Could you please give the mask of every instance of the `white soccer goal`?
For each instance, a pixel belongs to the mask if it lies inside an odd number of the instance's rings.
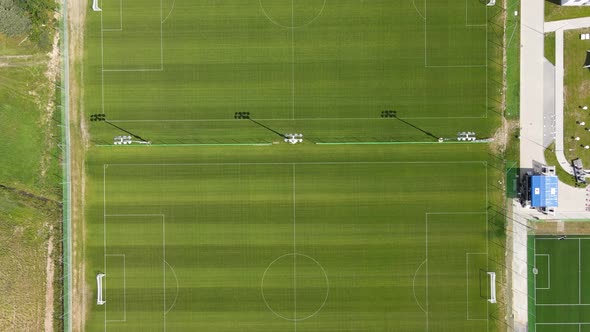
[[[101,11],[103,10],[99,7],[98,2],[98,0],[93,0],[93,2],[92,7],[93,11]]]
[[[96,278],[97,280],[97,304],[99,305],[103,305],[107,302],[103,299],[102,288],[103,290],[102,284],[103,286],[103,279],[105,276],[105,274],[98,274]]]
[[[490,289],[491,287],[490,293],[490,297],[488,300],[488,302],[492,303],[496,303],[496,276],[495,272],[487,272],[490,282]]]
[[[496,4],[496,0],[490,0],[487,2],[487,6],[494,6]]]

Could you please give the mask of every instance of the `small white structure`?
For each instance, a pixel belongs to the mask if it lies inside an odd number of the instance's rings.
[[[584,126],[585,124],[585,123],[583,120],[582,122],[578,122],[578,123],[580,126]]]
[[[574,139],[575,141],[579,141],[580,139],[580,137],[575,137]]]
[[[584,148],[585,149],[587,150],[590,149],[590,145],[585,145]]]
[[[103,286],[103,279],[105,276],[105,274],[101,273],[96,276],[97,284],[97,304],[100,305],[104,305],[106,302],[107,301],[103,299],[103,290],[102,292]]]
[[[124,145],[131,144],[132,142],[132,137],[130,136],[118,136],[114,137],[114,145]]]
[[[587,107],[586,105],[581,108],[584,110],[588,110],[588,105]]]
[[[490,297],[488,300],[488,302],[492,303],[496,303],[496,276],[495,272],[487,272],[490,282]]]
[[[580,39],[583,40],[590,40],[590,33],[583,33],[585,34],[580,34]]]
[[[99,12],[103,10],[100,7],[99,9],[98,0],[93,0],[93,2],[92,7],[93,11]]]
[[[488,6],[494,6],[496,4],[496,0],[488,0],[487,5]]]
[[[474,141],[478,138],[476,138],[476,133],[474,132],[459,132],[457,135],[457,140],[460,141]]]
[[[561,0],[561,5],[564,6],[586,6],[590,5],[590,0]]]
[[[304,142],[303,141],[303,136],[301,133],[298,133],[294,134],[285,134],[284,137],[284,141],[290,144],[295,144]]]

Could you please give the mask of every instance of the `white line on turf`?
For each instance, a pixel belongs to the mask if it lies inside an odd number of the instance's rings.
[[[418,9],[415,3],[415,0],[412,0],[412,3],[416,11],[420,17],[424,20],[426,19]]]
[[[478,318],[470,318],[469,313],[469,255],[488,255],[488,253],[471,253],[467,252],[466,255],[466,283],[467,287],[466,296],[467,299],[466,304],[467,308],[466,312],[468,321],[486,321],[489,319],[485,318],[486,319]],[[488,309],[486,307],[486,315]],[[486,227],[487,225],[487,219],[486,221]],[[487,260],[486,259],[486,264],[487,264]],[[487,240],[486,243],[487,245]]]
[[[297,118],[296,119],[290,118],[262,118],[256,120],[263,121],[346,121],[367,120],[390,121],[392,119],[372,117],[373,118],[361,117],[356,118]],[[181,122],[235,122],[235,119],[222,119],[216,118],[218,119],[139,119],[135,120],[125,119],[118,119],[108,120],[111,122]],[[464,119],[483,119],[487,116],[476,116],[470,117],[463,116],[459,117],[404,117],[399,119],[406,120],[441,120]]]
[[[541,287],[535,289],[543,290],[547,290],[551,288],[551,282],[550,275],[551,277],[550,264],[550,255],[548,254],[535,254],[535,262],[537,256],[542,256],[547,257],[548,269],[547,267],[548,279],[548,287]],[[535,274],[535,281],[537,277]],[[536,283],[535,286],[536,288]],[[536,265],[535,266],[536,268]]]
[[[295,116],[295,36],[294,32],[295,30],[294,25],[295,27],[294,20],[294,0],[291,0],[291,27],[292,25],[291,32],[291,52],[292,57],[291,61],[292,77],[292,117],[294,120]],[[295,329],[296,331],[296,326]]]
[[[105,254],[105,256],[110,257],[123,257],[123,319],[121,320],[106,320],[107,324],[109,322],[126,322],[126,258],[125,254]],[[108,277],[107,275],[105,279],[105,281]],[[106,292],[105,294],[105,301],[106,299]],[[106,275],[106,271],[105,274]]]
[[[119,28],[109,28],[105,29],[101,27],[102,31],[119,32],[123,31],[123,20],[122,11],[123,13],[122,4],[122,0],[119,0],[119,18],[120,24]],[[102,17],[105,8],[102,7],[103,5],[101,2],[101,8],[103,8],[103,12],[102,10],[100,13]]]
[[[581,278],[582,280],[581,271],[581,241],[582,240],[578,239],[578,270],[579,288],[579,299],[578,303],[581,304]]]
[[[416,295],[415,284],[416,277],[419,271],[426,262],[427,260],[425,259],[418,267],[415,272],[414,275],[412,283],[413,287],[413,292],[414,298],[417,304],[424,313],[427,314],[427,311],[422,306],[419,301]]]
[[[229,162],[225,163],[153,163],[139,163],[135,164],[129,163],[120,163],[104,164],[110,166],[232,166],[255,165],[330,165],[353,165],[376,164],[374,165],[383,164],[416,164],[421,165],[440,164],[481,164],[487,166],[487,162],[477,161],[426,161],[406,162],[402,161],[398,162],[392,161],[376,161],[372,162],[257,162],[251,162],[233,163]],[[427,214],[438,214],[436,213],[430,212]],[[467,214],[471,212],[463,212]]]
[[[176,282],[176,295],[173,302],[170,306],[165,313],[166,314],[168,314],[173,308],[174,307],[178,297],[179,293],[179,281],[176,273],[173,267],[166,261],[164,262],[167,264],[171,271]]]
[[[293,259],[293,284],[294,288],[293,292],[294,296],[294,314],[293,318],[294,326],[295,331],[297,331],[297,289],[296,258],[297,254],[296,241],[296,198],[295,194],[296,190],[295,169],[295,166],[293,163],[292,168],[292,203],[293,225],[293,254],[294,252]]]
[[[163,19],[161,23],[163,24],[170,16],[172,13],[173,12],[176,0],[174,0],[172,3],[171,8],[169,12],[165,18]]]

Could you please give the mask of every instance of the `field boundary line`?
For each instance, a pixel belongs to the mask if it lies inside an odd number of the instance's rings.
[[[488,252],[482,253],[473,253],[467,252],[466,255],[466,277],[467,293],[466,291],[467,297],[467,310],[466,312],[468,321],[486,321],[489,319],[475,318],[470,318],[469,315],[469,255],[484,255],[488,256]],[[486,223],[487,225],[487,221],[486,219]],[[486,263],[487,265],[487,260]]]
[[[126,322],[126,258],[125,254],[105,254],[105,256],[110,257],[110,256],[115,257],[123,257],[123,320],[106,320],[107,323],[112,322]],[[106,298],[106,286],[105,288],[105,300]],[[106,266],[105,268],[105,276],[106,274]],[[108,274],[107,277],[108,279]]]
[[[579,282],[578,287],[579,299],[578,303],[581,304],[582,302],[581,297],[582,299],[581,290],[581,280],[582,276],[581,265],[581,241],[582,240],[578,239],[578,276]]]
[[[550,266],[550,254],[536,254],[535,252],[535,262],[536,260],[536,256],[546,256],[548,261],[548,287],[542,288],[537,288],[535,283],[535,285],[536,289],[545,290],[549,290],[551,287],[551,282],[550,275],[551,277]],[[535,274],[535,278],[536,280],[536,276]],[[536,265],[535,266],[536,268]]]
[[[296,243],[296,198],[295,194],[296,190],[295,164],[292,164],[292,203],[293,225],[293,278],[294,310],[294,314],[293,319],[295,332],[297,331],[297,285],[296,258],[297,254]],[[293,9],[293,0],[291,0],[292,6]]]

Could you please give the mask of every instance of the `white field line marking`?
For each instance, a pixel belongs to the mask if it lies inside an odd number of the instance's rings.
[[[486,24],[469,24],[468,21],[468,1],[470,0],[465,0],[465,26],[468,27],[483,27],[487,26],[487,22]],[[486,10],[487,12],[487,7]]]
[[[263,121],[336,121],[367,120],[390,121],[392,119],[372,117],[371,118],[365,117],[354,117],[350,118],[280,118],[262,118],[256,120]],[[139,119],[135,120],[123,119],[108,120],[111,122],[235,122],[235,119],[218,119],[160,119],[162,120],[154,119]],[[399,119],[408,120],[436,120],[459,119],[485,119],[487,116],[454,116],[450,117],[404,117]]]
[[[178,297],[179,293],[179,283],[177,275],[173,267],[166,261],[165,262],[171,270],[176,282],[176,291],[177,289],[176,295],[172,304],[165,313],[166,314],[168,314],[173,308],[174,307]]]
[[[292,119],[295,119],[295,36],[294,32],[295,30],[294,25],[295,27],[294,20],[294,0],[291,0],[291,27],[292,25],[291,32],[291,43],[292,63],[291,67],[292,71]],[[295,329],[296,331],[296,326]]]
[[[576,307],[585,306],[590,306],[590,304],[561,304],[549,303],[543,304],[545,303],[541,303],[536,305],[537,306],[572,306]],[[540,287],[539,289],[541,289]]]
[[[125,254],[105,254],[105,256],[110,257],[110,256],[117,257],[123,257],[123,310],[124,308],[123,315],[123,320],[106,320],[107,324],[109,322],[126,322],[126,258]],[[105,298],[106,300],[106,295]]]
[[[109,69],[105,69],[104,64],[104,37],[103,30],[102,11],[101,14],[101,53],[103,58],[102,62],[103,88],[103,111],[104,109],[104,72],[160,72],[164,71],[164,67],[163,42],[163,25],[162,21],[163,15],[163,9],[162,0],[160,0],[160,68],[147,68],[129,69],[121,68]]]
[[[172,4],[171,8],[167,16],[163,19],[161,23],[163,24],[170,16],[172,13],[173,12],[176,0],[174,0]]]
[[[415,290],[415,280],[418,273],[421,268],[426,262],[427,260],[425,259],[418,267],[414,274],[413,280],[412,285],[413,283],[413,293],[415,300],[417,304],[424,313],[427,314],[427,312],[422,306],[417,298]]]
[[[166,274],[165,245],[165,214],[106,214],[106,190],[103,189],[103,210],[104,246],[105,254],[106,252],[106,217],[160,217],[162,220],[162,234],[163,272],[163,331],[166,331],[166,316],[167,312],[166,303],[166,289],[165,285],[166,279]],[[109,165],[104,163],[103,168],[103,187],[106,188],[106,169]],[[125,303],[124,308],[125,312],[124,316],[126,321],[126,290],[124,293],[124,299]],[[111,321],[106,321],[106,302],[105,305],[105,332],[106,332],[106,323]],[[104,258],[105,273],[106,275],[106,254]],[[103,285],[105,285],[105,299],[106,297],[106,277]],[[126,272],[124,267],[124,280]]]
[[[294,315],[293,319],[295,332],[297,329],[297,285],[296,278],[297,280],[296,267],[296,258],[297,254],[296,243],[296,199],[295,195],[296,189],[295,170],[295,166],[293,163],[292,168],[292,196],[293,230],[293,268],[294,304]],[[292,5],[294,1],[292,0]]]
[[[119,0],[119,10],[120,26],[119,28],[115,28],[103,29],[101,25],[101,27],[102,31],[119,32],[123,31],[123,20],[122,11],[123,13],[122,4],[122,0]],[[103,14],[101,10],[101,17],[102,15]],[[101,7],[102,9],[102,5],[101,3]]]
[[[580,240],[578,241],[590,240],[590,238],[571,237],[570,237],[568,235],[568,237],[559,241],[568,240]],[[559,240],[559,238],[555,237],[536,238],[536,240]]]
[[[433,164],[481,164],[487,166],[487,162],[481,161],[430,161],[422,162],[418,161],[414,162],[394,161],[377,161],[373,162],[258,162],[260,163],[252,162],[234,163],[230,162],[224,163],[173,163],[139,163],[135,164],[129,163],[123,163],[103,164],[107,166],[232,166],[255,165],[353,165],[376,164],[374,165],[383,164],[422,164],[426,165]],[[452,214],[465,214],[484,213],[486,212],[458,212]],[[444,213],[428,212],[428,214],[446,214]]]
[[[551,275],[550,268],[550,255],[548,254],[535,254],[535,258],[536,260],[536,256],[543,256],[547,257],[548,267],[548,287],[540,288],[536,288],[538,289],[543,290],[547,290],[551,288],[550,275]],[[537,278],[535,274],[535,279]],[[534,286],[536,287],[536,285]],[[536,268],[536,265],[535,266]]]
[[[590,325],[590,323],[588,322],[571,322],[553,323],[546,322],[544,323],[536,323],[536,325]]]
[[[426,262],[426,332],[429,332],[429,278],[428,247],[428,215],[426,212],[425,217],[425,225],[426,233],[425,240]]]
[[[466,304],[467,308],[466,312],[468,321],[486,321],[489,319],[485,318],[486,319],[478,318],[470,318],[469,315],[469,255],[488,255],[488,253],[471,253],[467,252],[466,255],[466,280],[467,290],[466,295],[467,293],[467,299]],[[487,225],[487,221],[486,219],[486,223]],[[486,263],[487,265],[487,260]],[[487,312],[487,307],[486,310]]]
[[[420,17],[424,20],[426,19],[418,9],[415,3],[415,0],[412,0],[412,3],[416,11]]]
[[[103,256],[104,254],[103,261],[103,266],[105,275],[107,274],[106,255],[106,235],[107,237],[106,228],[106,169],[109,165],[103,165]],[[107,312],[106,308],[107,304],[105,301],[104,308],[104,331],[107,332]],[[106,298],[107,282],[107,278],[104,278],[103,285],[105,293],[105,300]],[[102,23],[102,13],[101,15],[101,25]]]
[[[426,309],[427,313],[426,326],[426,331],[429,332],[429,314],[428,316],[429,308],[429,294],[428,290],[429,286],[429,273],[428,269],[429,265],[428,258],[428,216],[431,215],[476,215],[480,214],[482,215],[486,215],[486,230],[488,221],[487,216],[488,214],[486,210],[485,212],[425,212],[425,224],[426,234],[425,238],[426,246],[426,299]],[[486,164],[486,175],[485,179],[486,183],[486,207],[487,205],[487,161]],[[486,320],[485,318],[487,327],[489,330],[489,311]]]
[[[581,276],[582,278],[581,271],[581,241],[582,240],[578,239],[578,250],[579,248],[578,255],[578,268],[579,290],[579,299],[578,303],[581,304]]]

